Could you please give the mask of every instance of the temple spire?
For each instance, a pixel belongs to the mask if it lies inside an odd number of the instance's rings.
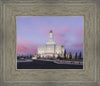
[[[53,39],[53,31],[51,29],[49,33],[50,39]]]
[[[56,43],[53,38],[53,31],[51,29],[49,33],[49,38],[48,42],[45,43],[47,44],[56,44]]]
[[[49,33],[53,33],[53,31],[51,29]]]

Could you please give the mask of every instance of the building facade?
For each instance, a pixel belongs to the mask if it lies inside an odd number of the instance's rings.
[[[50,30],[49,35],[49,39],[46,43],[45,45],[41,46],[38,47],[38,54],[41,58],[44,57],[42,58],[47,58],[52,57],[57,58],[58,55],[63,56],[64,54],[64,46],[62,45],[57,45],[55,41],[54,42],[53,34],[52,30]]]

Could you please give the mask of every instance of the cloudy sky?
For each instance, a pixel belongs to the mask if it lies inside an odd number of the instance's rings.
[[[27,55],[37,53],[37,48],[39,45],[43,45],[48,41],[49,37],[49,31],[52,30],[54,35],[54,40],[55,40],[57,44],[61,44],[64,45],[65,49],[66,49],[67,53],[72,52],[74,54],[76,52],[78,52],[79,54],[80,50],[83,54],[83,25],[84,27],[83,22],[84,22],[83,17],[17,17],[17,55]]]

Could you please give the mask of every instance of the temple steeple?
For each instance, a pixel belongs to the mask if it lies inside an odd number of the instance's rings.
[[[53,31],[51,29],[49,33],[50,39],[53,39]]]
[[[48,42],[45,43],[47,44],[56,44],[56,43],[53,38],[53,31],[51,29],[49,33],[49,38]]]

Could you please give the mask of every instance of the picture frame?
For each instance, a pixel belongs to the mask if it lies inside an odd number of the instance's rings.
[[[97,86],[95,85],[100,85],[100,77],[99,79],[100,73],[100,66],[99,62],[100,58],[99,53],[99,5],[97,1],[2,1],[1,4],[1,29],[1,78],[2,84],[9,85],[9,84],[18,85],[92,85]],[[84,43],[83,54],[84,58],[83,60],[84,64],[83,65],[83,69],[59,69],[60,70],[54,69],[49,69],[51,70],[45,69],[46,70],[38,69],[28,69],[30,70],[25,69],[19,70],[21,69],[17,69],[17,64],[16,59],[17,53],[16,55],[17,50],[16,48],[17,42],[16,37],[17,39],[16,33],[17,29],[16,24],[16,16],[84,16]]]

